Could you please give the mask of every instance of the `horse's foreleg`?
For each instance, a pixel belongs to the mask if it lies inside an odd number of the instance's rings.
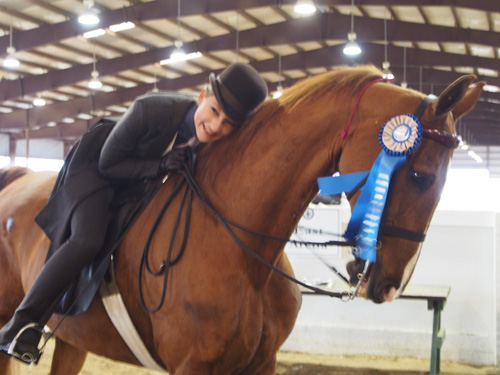
[[[0,323],[0,328],[4,326],[10,320],[19,304],[22,300],[24,294],[21,281],[20,276],[17,272],[18,268],[15,264],[13,255],[2,242],[2,238],[0,238]],[[20,374],[20,363],[11,359],[5,355],[0,354],[0,375],[16,375]]]
[[[276,368],[277,364],[276,359],[276,355],[268,359],[264,362],[260,363],[258,367],[255,367],[251,366],[245,370],[242,374],[261,375],[276,375]]]
[[[51,370],[50,375],[77,375],[81,371],[87,355],[87,352],[79,349],[57,338],[56,341],[54,352],[52,359]]]
[[[276,373],[276,356],[274,356],[270,361],[263,365],[261,369],[254,375],[275,375]]]

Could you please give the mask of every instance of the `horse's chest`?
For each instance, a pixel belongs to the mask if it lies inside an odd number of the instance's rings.
[[[169,352],[173,358],[183,358],[183,364],[188,356],[190,361],[198,362],[208,365],[226,369],[228,374],[244,370],[253,360],[258,349],[261,345],[263,338],[268,338],[264,333],[265,321],[262,305],[255,302],[251,305],[246,303],[236,308],[232,308],[222,301],[213,300],[213,303],[202,303],[184,302],[177,321],[172,320],[169,325],[174,335],[166,339],[170,342],[164,344],[169,348]]]

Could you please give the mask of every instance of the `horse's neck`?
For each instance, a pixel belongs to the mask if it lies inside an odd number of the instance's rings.
[[[331,153],[340,147],[339,135],[341,124],[335,124],[333,120],[327,120],[325,115],[311,115],[308,111],[298,112],[279,119],[279,123],[270,121],[265,127],[261,127],[259,131],[244,148],[235,150],[226,158],[234,158],[233,163],[224,164],[215,172],[216,176],[205,182],[205,186],[211,186],[211,199],[223,214],[242,225],[253,230],[282,237],[289,237],[305,209],[317,191],[316,178],[327,171],[331,165],[332,157]],[[262,240],[248,235],[248,243],[256,245],[268,261],[275,261],[281,252],[283,244],[271,241],[268,246],[262,246]],[[206,163],[214,162],[209,159]]]

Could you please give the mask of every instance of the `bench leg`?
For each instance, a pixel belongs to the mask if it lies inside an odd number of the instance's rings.
[[[428,301],[428,309],[433,311],[433,330],[432,335],[431,356],[430,371],[430,375],[435,375],[440,373],[440,353],[442,345],[444,341],[445,335],[445,330],[441,328],[441,313],[444,307],[444,302],[434,301]]]

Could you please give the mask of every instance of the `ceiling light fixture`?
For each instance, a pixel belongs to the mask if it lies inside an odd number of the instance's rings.
[[[33,105],[38,107],[45,106],[46,102],[45,99],[42,98],[40,94],[33,100]]]
[[[99,79],[99,73],[96,69],[96,63],[95,44],[93,47],[93,70],[91,73],[91,78],[88,83],[88,87],[91,89],[98,89],[102,87],[103,85],[101,81]]]
[[[281,60],[281,46],[280,49],[278,56],[278,69],[279,79],[278,84],[276,90],[272,95],[273,99],[277,99],[282,96],[283,92],[283,87],[281,83],[282,75],[281,76],[282,71]]]
[[[87,39],[94,38],[105,34],[106,32],[104,29],[100,28],[98,29],[97,29],[83,33],[83,37]]]
[[[407,88],[408,86],[406,79],[406,46],[404,46],[403,49],[404,54],[403,75],[403,80],[401,83],[401,87],[403,88]]]
[[[99,79],[99,72],[95,70],[93,70],[91,74],[91,79],[89,80],[88,87],[91,89],[98,89],[102,87],[103,86],[101,81]]]
[[[87,25],[94,25],[98,24],[100,20],[99,20],[98,16],[93,13],[89,12],[87,12],[78,17],[78,21],[80,24]]]
[[[160,61],[160,65],[164,65],[173,64],[180,61],[184,61],[193,59],[198,58],[202,56],[202,52],[194,52],[186,54],[172,57],[172,54],[169,59],[165,59]]]
[[[356,34],[354,31],[354,0],[352,0],[351,5],[351,30],[348,34],[348,41],[349,41],[346,45],[343,50],[344,55],[349,55],[351,56],[360,54],[362,50],[356,41]]]
[[[109,29],[114,32],[118,32],[130,29],[135,28],[135,24],[133,22],[127,21],[128,22],[123,22],[119,24],[116,24],[109,26]]]
[[[170,56],[170,60],[175,63],[175,62],[184,61],[186,60],[186,55],[182,48],[183,44],[183,43],[180,38],[180,0],[178,0],[178,8],[177,21],[178,31],[177,40],[175,40],[174,44],[175,48],[171,54]]]
[[[182,50],[183,42],[179,39],[174,42],[175,49],[174,47],[174,49],[170,56],[170,59],[173,63],[187,60],[187,56],[183,49]]]
[[[16,50],[13,45],[13,33],[12,20],[12,16],[10,19],[10,32],[9,36],[10,38],[10,42],[9,46],[6,51],[8,56],[4,59],[3,64],[5,67],[12,68],[18,67],[20,64],[19,60],[16,59],[14,55],[16,51]]]
[[[353,31],[348,34],[348,39],[349,41],[344,48],[343,50],[343,54],[352,56],[355,55],[359,55],[362,51],[359,45],[356,41],[356,35]]]
[[[94,1],[92,0],[83,0],[83,4],[86,9],[86,10],[83,14],[78,17],[78,21],[80,24],[87,25],[94,25],[100,22],[99,18],[96,14],[93,9]]]
[[[273,99],[277,99],[282,96],[283,92],[283,88],[284,89],[281,83],[278,83],[277,88],[276,86],[276,90],[272,95]]]
[[[298,0],[294,8],[294,12],[298,14],[305,15],[310,15],[316,12],[316,7],[312,1],[313,0]]]
[[[157,86],[157,82],[158,82],[156,74],[154,74],[154,82],[152,92],[159,92],[159,90]]]
[[[384,11],[385,18],[384,16],[384,44],[385,60],[382,64],[383,72],[383,77],[388,80],[392,80],[395,78],[393,74],[390,69],[390,64],[388,60],[387,51],[388,46],[387,35],[387,27],[386,23],[387,19],[386,14],[386,8]]]

